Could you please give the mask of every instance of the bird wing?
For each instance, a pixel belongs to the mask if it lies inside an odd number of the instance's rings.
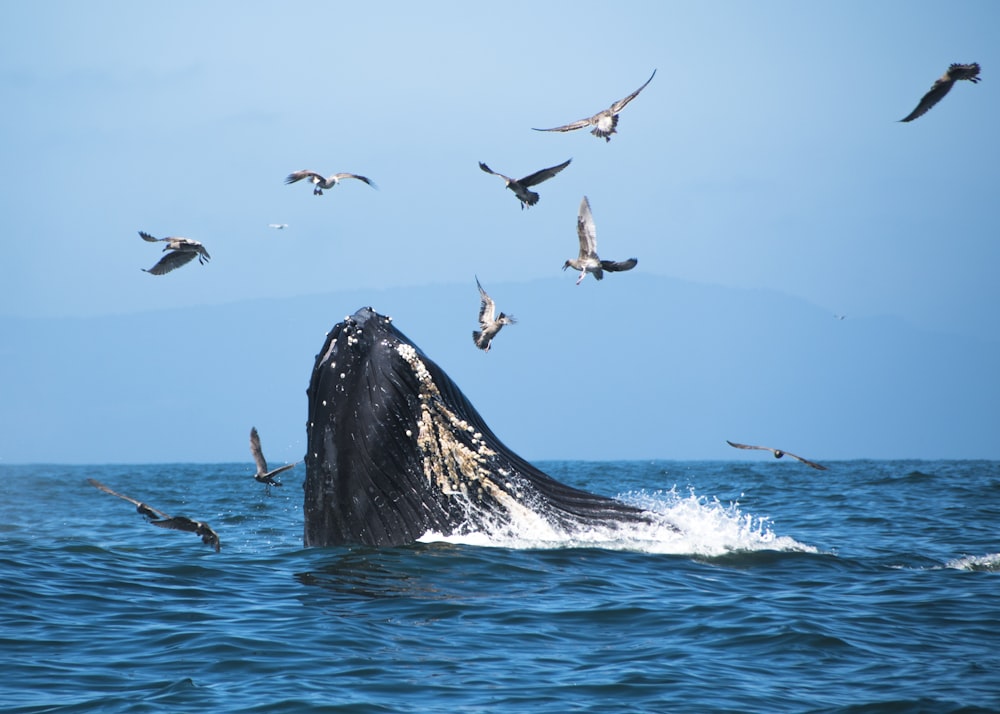
[[[291,184],[306,178],[315,178],[321,181],[325,181],[325,177],[311,170],[301,170],[292,173],[287,176],[285,180],[285,184]]]
[[[374,188],[378,187],[368,178],[363,176],[344,172],[346,173],[339,173],[335,174],[333,178],[338,180],[346,178],[351,178],[359,180],[365,183]]]
[[[609,110],[612,114],[616,114],[619,112],[641,92],[651,81],[656,73],[655,68],[649,79],[640,87],[626,97],[614,103]]]
[[[637,265],[637,258],[631,258],[627,260],[621,261],[601,260],[601,267],[605,270],[612,272],[619,272],[631,270],[633,268]]]
[[[584,196],[580,205],[578,217],[578,235],[580,247],[579,255],[581,259],[596,255],[596,229],[594,224],[588,198]]]
[[[561,126],[552,128],[544,129],[533,128],[533,130],[540,131],[550,132],[554,131],[559,132],[566,132],[575,130],[586,127],[593,124],[599,114],[583,119]]]
[[[143,269],[144,271],[154,275],[162,275],[182,266],[194,259],[199,254],[194,250],[177,250],[166,254],[150,269]]]
[[[255,427],[252,427],[250,434],[250,450],[256,466],[257,474],[262,475],[267,472],[267,464],[262,452],[261,444],[258,433]]]
[[[924,115],[945,96],[951,89],[955,80],[943,78],[936,81],[931,90],[926,93],[912,112],[900,121],[903,122],[909,122]]]
[[[111,489],[102,483],[92,478],[87,479],[89,484],[109,494],[129,502],[136,506],[137,510],[141,513],[150,517],[158,517],[166,519],[171,518],[168,515],[142,502],[128,496],[119,493]]]
[[[287,464],[277,468],[264,474],[265,477],[270,478],[275,476],[287,470],[294,468],[298,464],[296,463]]]
[[[493,300],[483,288],[476,276],[476,281],[479,291],[481,299],[481,304],[478,317],[479,323],[483,329],[494,322],[495,304]]]
[[[138,232],[142,239],[148,242],[156,242],[160,241],[169,240],[167,237],[162,239],[153,237],[154,236],[142,231]]]
[[[754,445],[749,445],[732,442],[727,439],[727,443],[731,446],[735,448],[744,449],[750,449],[771,451],[771,452],[776,454],[777,450],[770,447]]]
[[[815,469],[820,470],[827,470],[827,467],[799,456],[790,452],[785,451],[784,454],[793,458]]]
[[[509,182],[514,180],[509,177],[497,172],[496,172],[483,162],[479,162],[479,166],[481,170],[487,173],[498,176]]]
[[[568,166],[572,160],[572,158],[558,165],[537,171],[523,178],[518,181],[522,186],[529,187],[542,182],[554,176]]]
[[[203,542],[213,547],[217,553],[220,549],[220,541],[218,535],[208,524],[188,518],[184,516],[177,516],[163,520],[151,521],[155,525],[164,528],[186,532],[191,532],[201,536]]]

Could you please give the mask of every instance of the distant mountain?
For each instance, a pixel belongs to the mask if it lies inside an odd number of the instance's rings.
[[[373,291],[356,291],[94,318],[0,319],[0,462],[108,463],[245,461],[251,467],[246,435],[253,424],[259,428],[271,464],[301,459],[305,448],[306,388],[314,358],[330,326],[367,304],[384,313],[452,376],[502,440],[527,459],[738,459],[766,457],[733,452],[724,440],[771,444],[820,460],[855,458],[1000,458],[996,404],[1000,403],[1000,343],[924,332],[891,317],[835,319],[832,312],[776,292],[725,288],[636,273],[575,285],[570,278],[487,285],[499,308],[518,317],[518,324],[504,329],[487,355],[472,345],[479,295],[474,283]]]

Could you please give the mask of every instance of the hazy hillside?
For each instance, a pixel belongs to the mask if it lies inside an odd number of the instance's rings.
[[[451,375],[497,433],[513,450],[530,459],[754,458],[725,446],[725,439],[780,446],[815,458],[1000,458],[998,423],[1000,344],[923,332],[891,318],[837,320],[829,311],[777,293],[720,288],[634,272],[575,287],[569,273],[547,281],[493,284],[480,275],[501,309],[521,320],[501,333],[489,355],[474,349],[471,338],[479,301],[474,283],[367,292],[335,292],[315,296],[85,319],[0,319],[4,339],[0,347],[0,460],[7,462],[147,462],[248,460],[248,429],[256,424],[271,462],[301,459],[304,449],[305,387],[326,331],[344,316],[367,304],[394,317],[395,324]]]

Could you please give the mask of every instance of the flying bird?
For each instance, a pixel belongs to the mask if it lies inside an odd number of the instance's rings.
[[[935,81],[930,90],[924,95],[915,109],[907,116],[899,121],[904,122],[909,122],[923,116],[949,92],[957,80],[968,80],[975,84],[979,82],[980,65],[978,63],[964,64],[952,63],[945,74]]]
[[[537,131],[551,131],[566,132],[590,126],[594,127],[591,132],[595,137],[604,138],[606,142],[610,142],[612,134],[617,133],[616,129],[620,113],[628,103],[632,101],[649,83],[656,74],[656,69],[643,85],[626,97],[614,103],[607,109],[601,111],[590,117],[561,126],[548,129],[533,129]]]
[[[140,238],[148,242],[166,242],[163,252],[172,251],[160,259],[152,268],[142,270],[154,275],[163,275],[190,262],[197,257],[201,264],[207,263],[211,257],[201,242],[189,238],[173,236],[164,238],[156,238],[145,232],[139,231]]]
[[[495,319],[495,304],[493,300],[482,287],[476,276],[477,286],[479,290],[481,301],[478,320],[480,325],[480,330],[472,332],[473,340],[477,347],[485,352],[489,352],[492,341],[504,325],[517,323],[515,317],[501,312]]]
[[[288,224],[283,223],[277,224],[279,223],[272,223],[267,225],[269,226],[267,227],[278,230],[282,230],[288,227]]]
[[[592,273],[597,280],[603,280],[603,271],[617,272],[630,270],[636,266],[638,260],[634,257],[620,262],[599,259],[596,250],[596,232],[588,199],[584,196],[580,205],[578,219],[579,257],[574,260],[567,260],[563,266],[563,270],[569,267],[581,271],[575,285],[579,285],[587,273]]]
[[[88,483],[100,490],[134,504],[137,512],[144,516],[149,522],[159,527],[195,533],[201,537],[204,543],[213,547],[217,553],[221,548],[219,537],[208,524],[182,516],[173,517],[142,502],[117,492],[93,478],[88,478]]]
[[[266,485],[268,494],[272,485],[281,487],[282,483],[274,479],[275,476],[294,467],[297,463],[287,464],[269,471],[266,460],[263,455],[259,436],[255,427],[252,426],[250,434],[250,450],[256,465],[256,472],[254,475],[255,480]]]
[[[827,467],[786,451],[764,446],[748,445],[736,443],[727,440],[727,443],[734,448],[762,450],[771,451],[775,457],[779,459],[786,455],[791,457],[815,469],[822,470],[827,470]]]
[[[344,172],[334,174],[328,177],[324,177],[318,173],[308,170],[301,170],[288,175],[285,180],[285,184],[291,184],[307,178],[314,186],[313,191],[314,195],[322,195],[324,189],[330,189],[339,184],[342,179],[350,178],[359,180],[374,188],[378,188],[369,178],[356,174]]]
[[[571,158],[559,165],[540,170],[525,177],[516,180],[492,170],[483,162],[478,163],[482,171],[498,176],[505,181],[506,188],[510,189],[517,197],[521,203],[522,210],[527,206],[534,206],[539,201],[539,194],[528,190],[528,188],[551,178],[568,166],[572,160]]]

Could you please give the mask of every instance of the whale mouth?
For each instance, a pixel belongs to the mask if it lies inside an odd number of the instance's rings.
[[[583,491],[554,480],[515,454],[498,439],[450,377],[392,324],[392,320],[368,307],[334,325],[316,359],[307,393],[308,403],[304,542],[306,546],[357,544],[381,546],[412,543],[429,533],[452,536],[484,531],[499,532],[530,528],[561,532],[597,523],[616,524],[649,522],[649,513],[617,500]]]

